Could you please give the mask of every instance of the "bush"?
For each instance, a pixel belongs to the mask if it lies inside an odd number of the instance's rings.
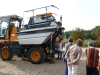
[[[84,40],[83,43],[83,47],[87,47],[87,44],[88,40]]]
[[[96,47],[100,47],[100,42],[96,41],[94,43],[95,48]]]
[[[94,45],[95,47],[99,47],[100,49],[100,42],[96,40],[92,40],[90,39],[88,40],[84,40],[83,45],[83,47],[87,47],[87,42],[90,41],[94,41]]]

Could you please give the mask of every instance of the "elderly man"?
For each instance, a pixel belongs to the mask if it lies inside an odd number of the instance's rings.
[[[87,43],[88,47],[86,50],[86,57],[87,55],[86,64],[86,75],[99,75],[99,72],[96,67],[98,66],[99,58],[99,50],[94,48],[94,43],[90,41],[90,42]]]

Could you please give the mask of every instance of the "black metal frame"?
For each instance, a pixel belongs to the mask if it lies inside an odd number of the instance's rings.
[[[47,6],[43,7],[30,10],[25,11],[23,12],[28,12],[33,11],[33,25],[34,23],[34,11],[40,9],[45,8],[46,10],[46,18],[47,18],[47,12],[48,8],[47,10],[48,7],[53,7],[59,10],[59,8],[53,5],[49,5],[51,6]],[[24,15],[23,16],[24,18]],[[46,19],[46,20],[47,20],[47,19]]]

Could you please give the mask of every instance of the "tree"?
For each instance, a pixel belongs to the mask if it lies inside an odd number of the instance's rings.
[[[65,32],[65,36],[67,40],[70,36],[70,31],[66,31],[68,32]]]
[[[90,30],[90,38],[93,40],[95,40],[95,32],[96,28],[94,28]]]
[[[74,40],[75,41],[78,39],[82,39],[82,41],[85,37],[85,33],[84,29],[76,28],[76,29],[71,31],[71,36]]]
[[[90,30],[85,30],[85,39],[90,39],[91,38],[90,34]]]
[[[95,32],[95,37],[97,40],[100,39],[100,26],[96,26],[95,30],[94,34]]]

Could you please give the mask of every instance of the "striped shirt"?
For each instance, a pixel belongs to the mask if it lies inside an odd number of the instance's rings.
[[[92,67],[97,67],[98,66],[99,58],[99,50],[94,48],[87,48],[86,50],[86,54],[87,58],[86,61],[86,65]]]

